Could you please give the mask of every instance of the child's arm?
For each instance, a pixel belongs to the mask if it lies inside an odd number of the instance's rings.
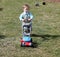
[[[27,20],[30,21],[33,19],[33,16],[30,12],[30,18]]]
[[[23,12],[19,17],[20,21],[24,22],[25,21],[23,17]]]
[[[32,21],[33,17],[33,16],[30,12],[30,18]]]

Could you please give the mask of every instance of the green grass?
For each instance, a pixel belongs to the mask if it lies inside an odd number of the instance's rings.
[[[0,57],[60,57],[60,3],[50,3],[48,1],[46,5],[42,5],[42,0],[39,0],[40,5],[39,7],[35,7],[35,0],[0,0],[0,8],[2,8],[2,11],[0,11]],[[29,10],[33,13],[34,17],[33,24],[33,29],[32,34],[35,34],[32,36],[33,42],[37,43],[35,44],[36,46],[36,48],[26,47],[20,47],[20,43],[19,41],[22,36],[21,31],[22,33],[21,24],[21,23],[19,19],[19,16],[22,12],[22,5],[24,4],[27,3],[31,6],[31,10]]]

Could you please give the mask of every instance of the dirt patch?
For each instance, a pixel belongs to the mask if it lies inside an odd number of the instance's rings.
[[[52,2],[60,2],[60,0],[47,0],[45,1]]]
[[[0,8],[0,11],[4,10],[2,9],[4,8]]]

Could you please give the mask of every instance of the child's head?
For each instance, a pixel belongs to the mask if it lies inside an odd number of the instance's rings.
[[[29,6],[28,4],[24,4],[23,6],[23,10],[24,12],[28,12],[30,7]]]

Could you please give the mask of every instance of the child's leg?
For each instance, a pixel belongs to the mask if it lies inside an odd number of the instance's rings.
[[[31,32],[32,30],[32,23],[31,25]]]
[[[29,30],[30,28],[30,35],[32,31],[32,25],[31,23]]]
[[[22,23],[22,35],[24,35],[24,28],[23,27],[24,25]]]

